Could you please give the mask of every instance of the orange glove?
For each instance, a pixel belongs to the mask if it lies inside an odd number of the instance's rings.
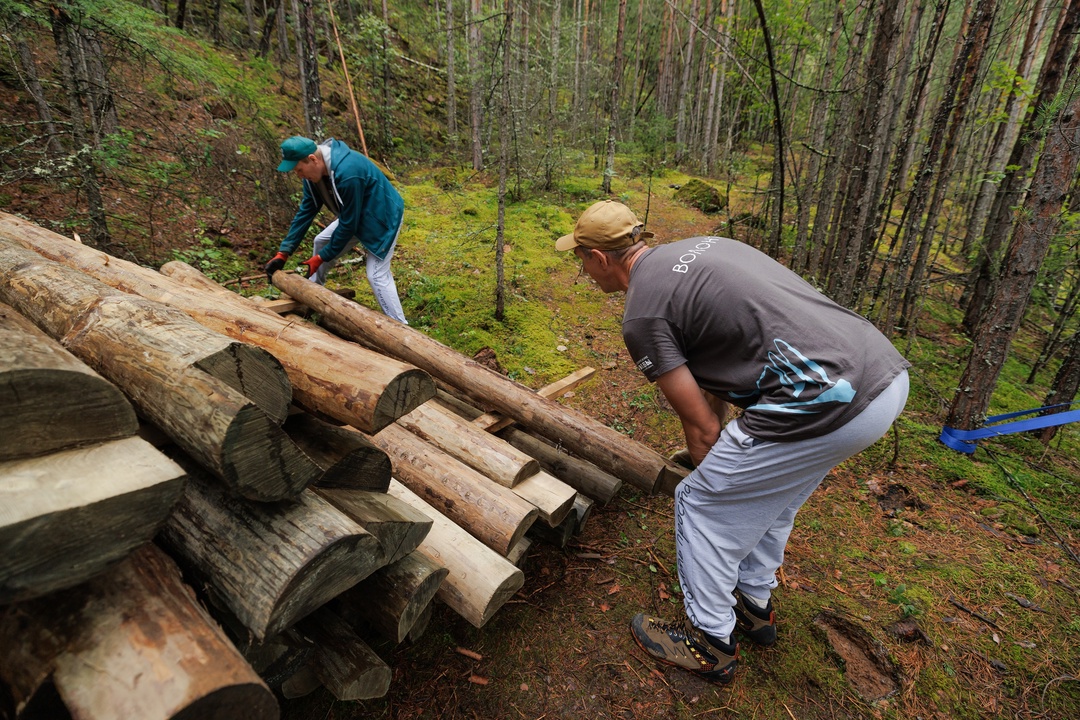
[[[299,264],[298,269],[302,266],[307,268],[306,277],[310,278],[315,274],[323,262],[322,257],[315,255],[309,259]]]

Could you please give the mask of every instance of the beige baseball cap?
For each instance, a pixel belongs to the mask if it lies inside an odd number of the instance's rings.
[[[580,246],[605,250],[612,250],[628,247],[640,239],[654,237],[652,232],[643,232],[636,238],[631,237],[633,229],[644,225],[627,206],[613,200],[606,200],[595,203],[583,212],[576,223],[573,232],[558,239],[555,245],[556,250],[565,251]]]

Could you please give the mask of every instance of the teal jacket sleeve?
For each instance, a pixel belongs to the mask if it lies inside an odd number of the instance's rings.
[[[342,178],[337,178],[335,185],[341,207],[337,220],[338,224],[329,241],[322,249],[319,254],[324,262],[335,259],[344,251],[346,246],[354,236],[360,235],[360,225],[365,212],[366,194],[362,180],[353,175]]]
[[[322,203],[319,199],[307,180],[303,180],[303,197],[286,236],[279,246],[279,251],[292,254],[303,240],[309,228],[317,213],[322,208]]]

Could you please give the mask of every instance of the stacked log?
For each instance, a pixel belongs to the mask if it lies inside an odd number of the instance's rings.
[[[564,547],[583,525],[594,502],[610,502],[625,479],[649,490],[676,474],[662,457],[551,400],[585,375],[536,393],[492,373],[408,328],[342,299],[330,291],[278,272],[273,281],[319,312],[344,339],[297,317],[281,317],[221,287],[184,264],[170,263],[162,274],[106,255],[0,213],[0,297],[19,304],[37,325],[115,383],[159,435],[177,476],[165,515],[159,516],[157,541],[200,594],[214,621],[225,628],[223,656],[239,656],[262,685],[291,698],[323,686],[340,699],[365,699],[385,693],[392,673],[368,646],[377,635],[397,644],[418,638],[431,620],[436,599],[479,629],[522,587],[528,548],[536,540]],[[82,712],[72,680],[60,681],[62,648],[13,670],[13,656],[0,653],[0,674],[24,708],[44,701],[40,688],[55,686],[63,703]],[[251,692],[251,684],[224,673],[218,688],[197,672],[190,680],[193,694],[146,715],[169,717],[198,706],[195,716],[215,717],[210,697],[229,698],[234,685]],[[24,645],[20,622],[0,622],[0,647]],[[79,603],[85,584],[50,595],[60,605]],[[439,397],[429,371],[467,400]],[[259,463],[277,463],[267,486],[254,483]],[[123,615],[123,604],[112,598],[94,613]],[[263,356],[273,361],[252,376],[237,363],[257,363]],[[131,464],[137,450],[125,446],[111,452]],[[9,606],[8,619],[32,611],[22,602]],[[98,460],[104,475],[134,475]],[[146,442],[100,438],[93,447],[100,450],[118,442]],[[132,514],[139,498],[131,497],[116,512]],[[276,708],[250,713],[250,717],[275,717]],[[9,474],[0,454],[0,487]],[[72,494],[72,506],[95,502]],[[117,690],[104,704],[125,702]],[[38,628],[59,620],[42,614]],[[32,554],[20,546],[13,555],[24,559]],[[140,367],[139,358],[151,357],[150,370]],[[90,583],[107,577],[100,566]],[[88,438],[96,432],[75,421]],[[123,433],[133,433],[133,414]]]
[[[154,536],[180,495],[185,472],[134,434],[139,426],[132,406],[118,389],[7,305],[0,304],[0,439],[0,603],[27,600],[79,584],[99,574]]]

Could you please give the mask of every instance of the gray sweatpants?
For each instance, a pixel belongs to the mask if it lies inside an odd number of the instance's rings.
[[[782,562],[796,512],[833,467],[866,448],[884,435],[905,406],[909,387],[908,373],[904,371],[856,417],[826,436],[791,442],[757,441],[746,435],[735,421],[729,422],[701,465],[678,485],[675,495],[675,526],[678,569],[687,615],[694,626],[717,638],[727,638],[735,626],[733,589],[758,598],[766,599],[777,585],[775,574]]]
[[[404,324],[408,324],[404,314],[391,269],[391,261],[401,228],[400,224],[394,240],[384,259],[380,259],[369,251],[365,251],[366,274],[374,295],[384,314]],[[325,284],[329,270],[335,266],[345,254],[357,244],[359,239],[355,235],[337,258],[324,262],[310,279],[321,285]],[[315,255],[329,242],[338,223],[336,219],[314,237],[313,247]]]

